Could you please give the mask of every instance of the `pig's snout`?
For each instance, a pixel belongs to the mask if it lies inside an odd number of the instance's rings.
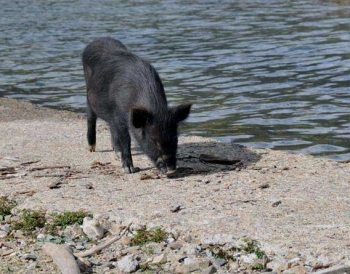
[[[158,158],[156,163],[156,167],[163,173],[173,173],[176,169],[176,157],[168,155],[163,155],[163,156]]]

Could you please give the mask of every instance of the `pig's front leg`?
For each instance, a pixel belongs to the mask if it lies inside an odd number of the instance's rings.
[[[114,144],[114,149],[118,157],[118,155],[119,151],[121,155],[122,165],[126,173],[134,173],[135,171],[132,160],[131,151],[131,140],[126,122],[118,118],[115,118],[113,122],[111,123],[110,128],[112,137],[112,141]]]

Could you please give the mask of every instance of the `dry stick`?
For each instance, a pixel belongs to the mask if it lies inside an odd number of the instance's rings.
[[[20,165],[23,166],[29,165],[40,162],[42,160],[37,160],[33,161],[30,161],[21,163]]]
[[[45,243],[42,247],[43,252],[50,256],[57,265],[63,274],[79,274],[81,273],[78,265],[69,247],[67,246],[58,245],[51,243]]]
[[[36,167],[30,168],[30,171],[44,170],[47,169],[59,169],[66,168],[70,169],[72,167],[67,165],[63,165],[61,166],[50,166]]]
[[[86,251],[77,253],[74,253],[74,256],[82,258],[93,254],[107,247],[113,243],[119,240],[126,232],[130,227],[132,223],[131,223],[118,235],[116,235],[112,237],[104,243],[100,245],[94,247]]]
[[[62,166],[51,166],[35,167],[31,168],[30,171],[42,170],[49,169],[56,169],[67,168],[71,168],[70,166],[64,165]]]
[[[15,178],[18,176],[10,175],[12,176],[7,176],[3,175],[5,176],[0,176],[0,180],[2,180]]]

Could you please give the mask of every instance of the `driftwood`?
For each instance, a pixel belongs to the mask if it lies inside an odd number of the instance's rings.
[[[96,253],[112,244],[113,243],[119,240],[128,230],[131,225],[131,223],[126,227],[125,227],[123,231],[118,235],[113,236],[108,240],[106,242],[92,248],[86,251],[80,252],[78,253],[74,253],[74,256],[82,258],[93,254]]]
[[[81,273],[78,265],[69,247],[64,245],[58,245],[51,243],[45,243],[42,247],[43,251],[52,258],[59,268],[62,274],[79,274]]]
[[[36,160],[34,161],[30,161],[24,162],[19,165],[24,166],[25,166],[40,162],[40,160]]]
[[[48,166],[36,167],[30,168],[30,171],[44,170],[47,169],[56,169],[67,168],[71,168],[71,167],[67,165],[64,165],[60,166]]]
[[[81,274],[78,264],[75,259],[75,257],[80,258],[88,256],[98,252],[103,249],[107,247],[113,243],[119,240],[128,230],[131,225],[131,223],[126,227],[125,227],[121,233],[110,238],[109,240],[102,244],[92,248],[86,251],[73,254],[69,247],[65,245],[59,245],[51,243],[46,243],[42,246],[43,252],[50,256],[60,269],[62,274]]]

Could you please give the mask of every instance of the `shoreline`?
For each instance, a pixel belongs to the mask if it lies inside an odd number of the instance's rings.
[[[325,266],[350,265],[350,164],[338,162],[334,160],[299,154],[290,154],[275,150],[253,149],[195,136],[180,137],[178,156],[181,173],[175,179],[159,176],[146,156],[134,147],[132,151],[135,164],[141,171],[132,175],[124,174],[111,148],[108,128],[103,122],[98,122],[96,154],[88,152],[85,138],[86,123],[82,116],[75,113],[50,109],[6,98],[0,98],[0,167],[14,167],[19,175],[12,178],[0,180],[0,193],[18,201],[18,209],[41,209],[46,212],[84,209],[117,224],[136,223],[151,226],[162,226],[166,229],[176,231],[181,235],[191,235],[194,244],[227,244],[246,237],[257,240],[271,261],[267,266],[277,272],[287,265],[290,259],[300,258],[294,267],[307,272],[318,264]],[[32,170],[44,166],[69,166],[70,171],[74,173],[73,179],[66,180],[57,190],[47,187],[58,179],[52,175],[61,175],[62,169]],[[199,160],[201,154],[240,160],[241,166],[230,166],[206,163]],[[174,205],[182,209],[175,213],[170,210]],[[0,262],[6,262],[8,258],[0,257]],[[95,163],[101,163],[100,167],[92,168]],[[29,165],[21,165],[25,162],[34,162]]]

